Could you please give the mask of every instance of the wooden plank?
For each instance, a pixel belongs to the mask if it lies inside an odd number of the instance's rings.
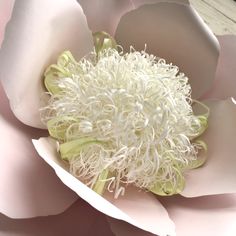
[[[236,3],[232,0],[206,0],[190,0],[191,3],[205,21],[213,31],[216,34],[236,34],[236,21],[234,20],[236,17]],[[235,12],[235,17],[233,13],[233,12]]]
[[[232,0],[201,0],[210,5],[220,12],[226,17],[230,19],[235,23],[236,23],[236,2]]]

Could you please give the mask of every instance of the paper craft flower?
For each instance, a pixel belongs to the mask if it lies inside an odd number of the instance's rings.
[[[0,231],[2,235],[146,235],[155,234],[160,236],[169,235],[235,235],[236,229],[234,223],[236,219],[236,173],[235,144],[236,130],[235,83],[235,72],[236,38],[232,36],[219,37],[219,42],[198,16],[187,0],[165,2],[156,0],[144,1],[140,0],[128,1],[79,1],[82,7],[74,0],[29,1],[24,0],[15,2],[11,19],[6,29],[5,36],[0,53],[0,77],[2,85],[0,94],[1,98],[0,117],[1,138],[0,147],[1,153],[0,180]],[[206,102],[210,109],[209,127],[202,138],[208,145],[207,162],[202,167],[186,173],[186,185],[181,195],[169,197],[161,197],[130,187],[126,190],[125,196],[115,199],[112,194],[99,195],[79,181],[69,173],[66,165],[58,158],[56,144],[48,136],[40,119],[39,109],[44,106],[44,98],[43,73],[49,65],[55,63],[60,53],[69,49],[78,60],[93,50],[92,35],[90,29],[94,32],[103,30],[113,35],[117,42],[127,51],[131,45],[137,50],[142,50],[147,45],[147,52],[163,58],[179,67],[189,78],[194,98],[208,99]],[[0,9],[11,9],[13,2],[4,1]],[[7,17],[0,17],[4,20],[0,24],[3,30]],[[112,218],[120,219],[135,226],[116,220]],[[105,217],[102,213],[112,217]],[[18,219],[36,217],[32,219]]]

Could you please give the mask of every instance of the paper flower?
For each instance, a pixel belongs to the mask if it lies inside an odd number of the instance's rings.
[[[0,232],[7,235],[15,231],[22,235],[113,235],[103,215],[99,213],[78,197],[78,195],[95,208],[109,216],[123,220],[137,227],[158,235],[183,235],[234,235],[236,230],[234,223],[236,218],[236,183],[234,138],[236,134],[235,123],[236,114],[235,101],[230,97],[235,97],[234,81],[235,65],[234,57],[236,52],[234,36],[219,37],[221,48],[218,66],[216,70],[219,48],[218,42],[187,1],[144,1],[155,4],[148,5],[141,1],[94,1],[80,1],[84,13],[77,2],[72,0],[30,1],[23,0],[15,2],[13,13],[7,29],[0,53],[0,76],[3,87],[1,94],[1,121],[0,125],[2,133],[0,140],[1,159],[0,204],[1,217]],[[55,142],[47,138],[35,139],[48,136],[44,131],[37,128],[44,128],[40,119],[39,110],[44,104],[44,90],[42,76],[47,66],[54,63],[61,52],[69,49],[78,60],[93,50],[92,35],[88,27],[84,12],[87,18],[91,31],[106,31],[113,35],[119,44],[126,50],[132,45],[137,50],[142,50],[147,43],[147,51],[177,65],[190,79],[193,97],[217,98],[227,100],[213,100],[206,102],[210,108],[209,126],[203,138],[208,145],[208,159],[204,167],[186,173],[186,187],[179,197],[157,197],[150,193],[139,191],[133,187],[128,188],[124,197],[115,199],[109,193],[101,197],[70,174],[57,156]],[[113,231],[117,235],[150,235],[125,223],[108,218]],[[55,170],[56,174],[35,152],[30,139],[34,139],[34,145],[40,156]],[[10,219],[3,215],[15,218],[28,218],[38,216],[44,217],[32,219]],[[14,116],[10,111],[6,95],[9,99]]]

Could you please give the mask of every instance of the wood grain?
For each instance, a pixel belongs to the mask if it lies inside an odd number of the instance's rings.
[[[213,31],[214,33],[219,35],[226,34],[236,34],[236,1],[230,0],[190,0],[191,3],[205,21]]]

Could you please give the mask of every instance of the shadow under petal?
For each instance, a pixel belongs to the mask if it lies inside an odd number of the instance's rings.
[[[77,235],[86,236],[112,236],[114,235],[111,231],[108,223],[105,216],[101,213],[97,211],[84,201],[79,198],[69,209],[62,213],[58,215],[52,216],[38,217],[30,219],[12,219],[0,214],[0,235],[4,236],[12,235],[17,236],[63,236],[67,235],[72,236],[79,236]]]

